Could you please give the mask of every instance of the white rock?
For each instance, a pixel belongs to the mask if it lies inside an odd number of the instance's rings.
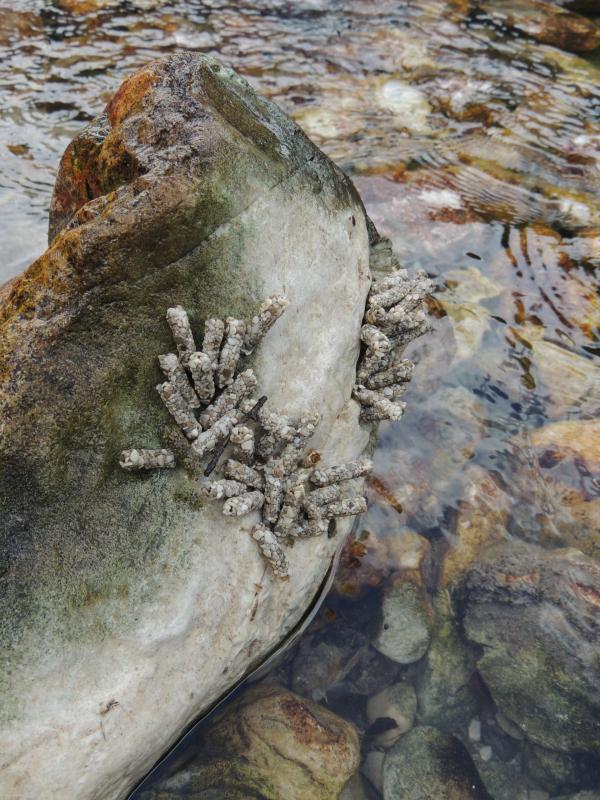
[[[481,723],[479,719],[475,717],[470,721],[468,729],[468,736],[471,742],[479,742],[481,738]]]
[[[182,468],[148,476],[124,472],[116,465],[114,514],[131,514],[131,527],[142,525],[146,542],[123,593],[101,591],[79,610],[71,637],[66,637],[52,611],[44,627],[22,632],[17,660],[3,688],[9,700],[0,730],[0,797],[15,800],[113,800],[122,799],[191,722],[264,657],[296,626],[317,592],[350,521],[339,521],[337,536],[298,541],[289,551],[290,580],[276,580],[266,566],[250,533],[259,516],[255,513],[239,519],[224,516],[219,502],[198,507],[180,499],[195,488]],[[359,406],[351,397],[360,345],[360,332],[370,280],[368,236],[364,212],[357,195],[316,149],[309,149],[305,162],[281,175],[286,149],[301,140],[291,132],[281,140],[273,175],[264,170],[243,210],[221,224],[190,253],[182,255],[177,268],[183,274],[210,269],[217,257],[224,270],[219,277],[232,295],[254,292],[257,306],[270,294],[285,294],[290,306],[252,356],[260,394],[268,395],[271,406],[293,416],[316,409],[323,416],[312,446],[322,450],[324,467],[360,457],[368,441],[368,431],[359,426]],[[253,120],[269,106],[262,100],[255,111],[250,89],[228,77]],[[259,146],[247,145],[249,133],[231,136],[238,147],[253,147],[251,159],[259,160]],[[99,514],[96,495],[79,511],[84,520]],[[165,323],[158,313],[142,320],[150,332]],[[65,479],[65,490],[76,494],[81,472]],[[81,548],[70,557],[85,560],[90,542],[80,537]],[[191,220],[192,199],[185,184],[177,210],[188,201]],[[178,298],[164,296],[164,310],[175,302],[187,303],[181,289]],[[86,243],[104,221],[86,223]],[[208,313],[239,314],[239,308],[208,309]],[[148,383],[148,403],[158,402],[152,383]],[[81,464],[93,457],[83,441]],[[130,406],[129,417],[144,413],[144,407]],[[63,238],[59,232],[52,252],[60,252]],[[46,336],[47,327],[37,327],[31,336]],[[148,517],[147,507],[158,499],[155,515]],[[276,116],[271,129],[290,124]],[[115,427],[131,419],[115,414]],[[115,556],[108,547],[104,555],[110,564]],[[151,284],[155,274],[151,271],[142,278]],[[115,314],[129,314],[126,302]],[[155,285],[149,295],[163,298]],[[175,182],[167,189],[174,194],[180,189]],[[124,366],[133,375],[137,363]],[[218,114],[214,126],[225,125]]]
[[[481,747],[479,751],[479,755],[483,761],[488,761],[492,759],[493,753],[491,746],[487,745]]]
[[[394,79],[385,82],[376,92],[376,101],[381,108],[398,116],[398,121],[400,125],[416,133],[427,133],[430,129],[428,118],[432,109],[424,94],[410,84]]]

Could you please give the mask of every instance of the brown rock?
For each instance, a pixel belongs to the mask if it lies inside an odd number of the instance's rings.
[[[494,18],[500,18],[505,25],[525,33],[538,41],[572,52],[584,52],[596,49],[600,44],[600,29],[594,21],[542,0],[527,0],[519,2],[503,0],[496,0],[492,3],[480,3],[481,7]]]
[[[426,567],[430,553],[430,545],[426,539],[407,528],[394,528],[384,530],[378,525],[373,527],[373,531],[366,529],[356,538],[349,538],[344,546],[334,586],[335,590],[340,594],[358,597],[369,588],[378,586],[395,573],[410,573],[418,583],[423,583],[423,571]]]
[[[206,736],[210,749],[226,756],[242,757],[253,771],[273,788],[272,796],[286,800],[335,800],[344,785],[359,767],[359,745],[358,734],[352,725],[319,705],[274,685],[262,685],[248,690],[217,719]]]
[[[480,553],[493,544],[506,538],[510,504],[509,498],[500,488],[489,473],[475,465],[469,472],[470,484],[461,503],[453,537],[449,542],[448,549],[444,557],[440,577],[440,586],[445,588],[457,580],[476,559]]]
[[[549,424],[528,434],[525,442],[516,442],[525,455],[516,469],[514,484],[521,501],[514,505],[512,527],[519,536],[553,546],[572,546],[593,557],[600,559],[600,420],[574,420]]]

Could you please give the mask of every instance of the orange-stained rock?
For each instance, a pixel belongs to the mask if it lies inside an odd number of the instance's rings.
[[[409,574],[418,583],[423,583],[423,570],[429,557],[430,551],[429,541],[404,526],[384,532],[365,530],[355,538],[349,538],[344,546],[334,585],[335,590],[340,594],[358,598],[369,588],[378,586],[395,573]]]
[[[354,726],[321,706],[275,685],[264,684],[245,691],[237,701],[227,708],[206,733],[205,740],[211,751],[230,758],[243,758],[251,772],[269,788],[266,796],[288,800],[336,800],[342,787],[358,768],[360,755],[358,734]]]
[[[583,461],[589,471],[596,473],[600,472],[600,419],[592,420],[577,420],[557,422],[533,430],[529,435],[529,441],[541,458],[547,457],[548,461],[556,464],[564,459],[572,459],[577,458]]]
[[[515,447],[522,450],[514,475],[514,486],[518,501],[514,504],[512,527],[517,536],[549,546],[573,546],[600,561],[600,420],[569,420],[549,424],[534,430],[515,441]]]
[[[468,567],[474,562],[478,555],[493,543],[504,540],[507,536],[507,525],[509,517],[510,501],[491,476],[480,467],[474,465],[469,472],[469,485],[460,506],[454,533],[450,540],[444,557],[440,575],[440,587],[446,588],[459,578]]]

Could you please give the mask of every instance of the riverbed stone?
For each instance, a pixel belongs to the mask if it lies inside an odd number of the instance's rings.
[[[356,773],[343,788],[337,800],[377,800],[374,791],[368,782],[360,773]]]
[[[427,726],[418,726],[401,738],[386,753],[383,769],[383,800],[402,800],[406,798],[413,800],[491,800],[465,747],[459,739]]]
[[[596,416],[600,402],[600,367],[595,360],[584,357],[564,347],[534,335],[530,339],[532,355],[536,370],[547,390],[549,397],[550,413],[559,420],[577,408],[580,414],[587,416]]]
[[[293,415],[317,409],[323,417],[314,442],[328,465],[361,455],[369,436],[358,424],[359,408],[351,398],[359,349],[359,333],[370,282],[368,226],[363,206],[352,184],[275,105],[257,95],[246,81],[212,58],[187,53],[154,62],[126,80],[102,112],[67,148],[57,177],[50,218],[50,247],[27,271],[0,290],[0,539],[2,571],[0,717],[0,796],[21,798],[122,798],[190,723],[278,644],[299,621],[321,585],[346,526],[338,526],[338,536],[299,541],[289,552],[291,579],[273,580],[250,535],[254,515],[235,520],[197,496],[194,479],[182,462],[175,470],[126,473],[117,465],[122,448],[163,446],[173,426],[154,388],[160,379],[156,356],[173,348],[164,312],[179,303],[187,310],[198,337],[207,316],[248,317],[270,293],[285,293],[290,306],[251,358],[260,394],[267,394],[271,408]]]
[[[532,744],[528,744],[525,749],[525,770],[531,782],[554,795],[596,783],[598,769],[596,759],[580,754],[571,754],[548,749]]]
[[[181,770],[156,788],[143,793],[141,800],[173,800],[182,796],[195,800],[224,800],[250,798],[265,800],[335,800],[359,767],[359,750],[358,735],[353,725],[328,710],[277,685],[264,684],[247,690],[208,725],[203,737],[203,744],[197,756]]]
[[[384,589],[380,623],[372,642],[374,647],[387,657],[401,664],[407,664],[417,661],[424,655],[428,648],[434,623],[434,613],[425,588],[421,583],[410,574],[405,573],[398,576],[388,588]]]
[[[515,469],[515,483],[519,501],[514,504],[511,526],[516,535],[551,547],[564,546],[575,547],[600,562],[600,494],[598,488],[600,473],[600,420],[566,420],[546,425],[532,431],[527,436],[525,455]],[[519,442],[517,438],[516,445],[518,453]]]
[[[477,711],[479,700],[475,685],[476,664],[476,649],[462,637],[459,625],[454,617],[450,601],[447,592],[439,592],[435,600],[436,622],[432,632],[432,639],[421,669],[417,676],[416,688],[418,701],[418,719],[422,724],[433,725],[445,731],[462,730],[466,733],[469,722]]]
[[[82,14],[97,13],[106,10],[118,8],[121,0],[57,0],[58,7],[68,12],[75,14]],[[142,11],[147,11],[155,9],[165,4],[165,0],[129,0],[130,4],[136,9]]]
[[[491,757],[487,757],[488,753],[486,753],[487,745],[478,749],[472,749],[471,754],[477,771],[493,800],[531,800],[526,777],[523,773],[519,757],[507,762],[498,758],[493,751]]]
[[[516,540],[489,548],[465,575],[453,596],[468,639],[482,648],[477,661],[478,670],[502,713],[518,726],[530,741],[548,749],[571,753],[600,753],[600,565],[576,550],[546,550]]]
[[[549,44],[561,49],[573,52],[583,52],[595,50],[600,44],[600,30],[594,21],[545,0],[527,0],[523,2],[512,0],[496,0],[492,3],[486,2],[477,4],[496,20],[500,20],[508,28],[513,28],[545,44]]]
[[[414,688],[411,684],[404,682],[399,682],[385,688],[368,699],[367,706],[367,717],[375,743],[379,746],[386,748],[392,745],[397,739],[411,728],[414,722],[417,705],[417,700]],[[373,734],[373,727],[378,721],[388,723],[380,733]]]
[[[487,471],[477,465],[472,465],[466,470],[464,495],[460,503],[452,536],[449,537],[447,549],[444,555],[440,572],[439,582],[440,588],[446,588],[456,581],[486,548],[499,541],[505,540],[508,535],[507,527],[511,505],[510,498]]]
[[[212,788],[224,800],[230,796],[226,777],[219,782],[216,774],[212,775],[213,786],[202,782],[209,776],[203,760],[211,753],[223,764],[230,760],[244,765],[243,774],[250,788],[259,787],[265,800],[336,800],[341,790],[358,768],[360,753],[358,735],[354,726],[321,706],[275,685],[266,684],[248,689],[211,724],[205,735],[206,753],[200,753],[197,769],[191,768],[194,796],[203,797],[202,791]],[[242,784],[238,776],[235,789],[241,790]]]
[[[562,795],[559,797],[555,798],[555,800],[600,800],[600,791],[592,790],[583,790],[583,791],[568,795]]]
[[[328,689],[344,680],[352,670],[366,655],[369,645],[366,636],[344,625],[327,627],[322,633],[316,633],[303,637],[292,665],[291,684],[293,690],[314,700],[318,700],[325,697]]]

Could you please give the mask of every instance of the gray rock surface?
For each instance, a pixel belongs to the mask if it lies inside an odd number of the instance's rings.
[[[225,518],[218,505],[202,501],[184,463],[174,470],[124,473],[117,464],[123,447],[162,447],[174,428],[153,386],[161,379],[156,357],[173,347],[164,315],[167,307],[182,304],[198,334],[207,316],[249,317],[269,293],[286,294],[290,307],[251,358],[261,392],[268,395],[271,408],[293,415],[316,408],[324,416],[314,444],[323,450],[325,465],[343,462],[361,454],[369,434],[358,425],[359,406],[351,399],[363,312],[370,282],[367,219],[353,184],[274,105],[258,96],[245,81],[210,58],[187,54],[152,64],[126,81],[101,115],[72,142],[63,157],[52,204],[50,249],[22,275],[0,290],[0,508],[1,591],[0,646],[4,661],[0,689],[0,795],[5,798],[120,799],[190,722],[269,652],[300,619],[322,581],[341,535],[303,541],[290,550],[291,579],[274,581],[249,533],[256,517]]]
[[[476,713],[478,699],[472,687],[475,670],[475,649],[462,637],[446,594],[439,593],[435,602],[436,622],[432,634],[431,644],[421,669],[417,677],[418,718],[421,723],[435,726],[447,731],[455,730],[462,727],[465,731],[471,717]]]
[[[491,800],[479,777],[468,752],[459,739],[427,726],[418,726],[399,739],[386,753],[383,769],[383,800],[468,800]]]
[[[535,546],[512,541],[491,547],[466,574],[454,595],[467,637],[483,649],[477,663],[478,670],[503,714],[518,725],[529,740],[551,750],[600,754],[600,565],[577,550],[544,550]]]
[[[412,580],[410,576],[400,575],[392,585],[384,590],[380,625],[372,641],[374,647],[390,659],[402,664],[408,664],[418,660],[424,655],[429,645],[434,621],[434,614],[425,590],[419,581]]]

